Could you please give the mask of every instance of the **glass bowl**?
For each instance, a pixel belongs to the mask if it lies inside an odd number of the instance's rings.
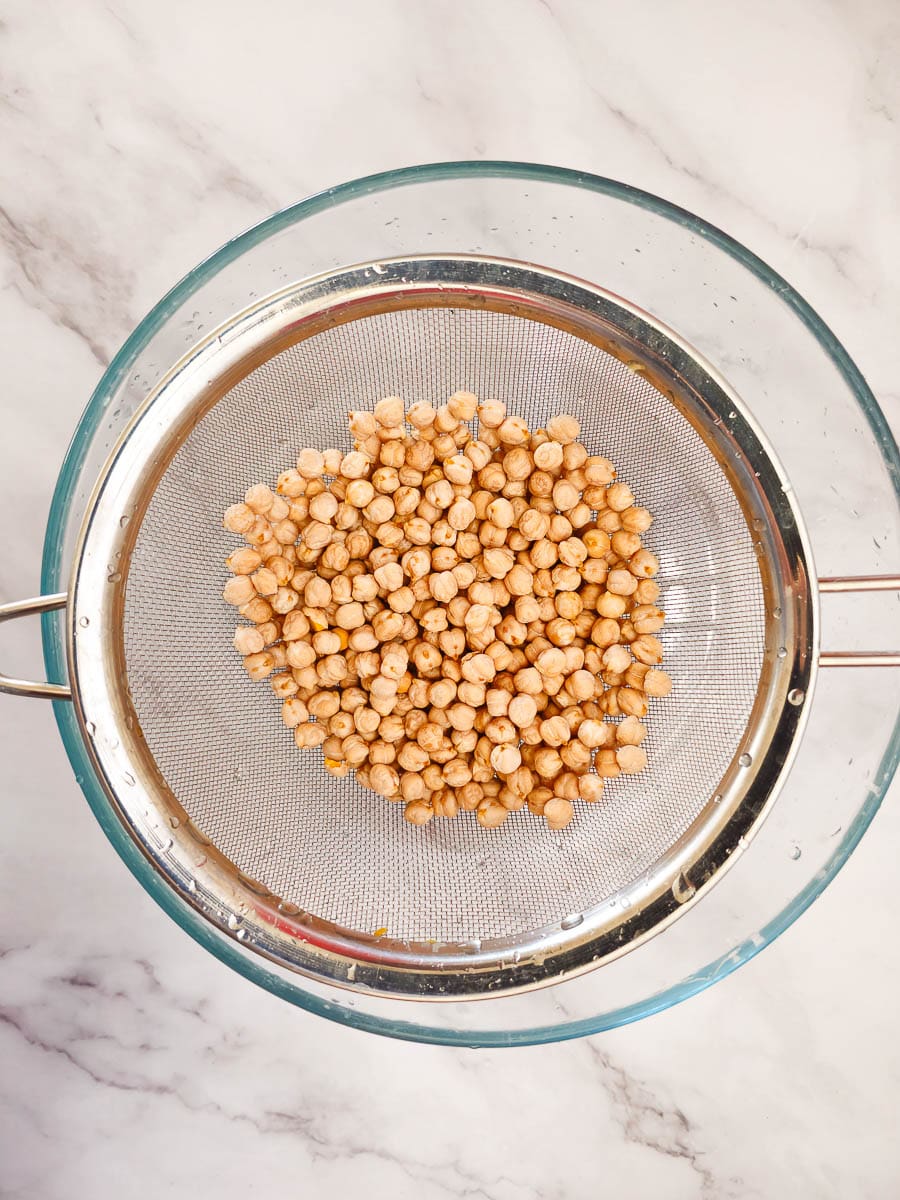
[[[597,283],[655,315],[699,350],[742,396],[783,463],[806,521],[819,575],[876,575],[898,569],[900,456],[885,420],[863,377],[828,327],[786,281],[726,234],[678,207],[621,183],[560,168],[501,162],[464,162],[415,167],[368,177],[321,193],[275,215],[222,247],[187,276],[150,312],[115,356],[83,414],[59,476],[45,539],[41,591],[65,591],[76,538],[96,480],[117,437],[155,384],[188,345],[255,299],[293,280],[380,258],[432,252],[478,253],[532,262]],[[136,878],[187,933],[242,975],[296,1005],[350,1026],[398,1038],[467,1046],[500,1046],[547,1042],[589,1034],[636,1020],[685,999],[729,974],[774,939],[812,903],[844,864],[877,810],[900,757],[900,671],[821,671],[796,763],[767,822],[731,869],[703,900],[655,939],[588,974],[534,993],[455,1003],[386,999],[326,986],[272,967],[200,917],[168,888],[131,841],[93,774],[71,704],[55,702],[56,718],[77,779],[105,833]],[[862,649],[858,633],[888,626],[886,599],[876,596],[823,598],[824,648]],[[42,617],[47,678],[65,678],[65,617],[51,611]]]

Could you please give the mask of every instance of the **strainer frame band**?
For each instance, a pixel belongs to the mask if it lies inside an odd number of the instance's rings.
[[[304,975],[380,995],[447,1000],[519,992],[579,974],[634,948],[686,911],[738,856],[772,803],[790,764],[808,706],[786,703],[791,690],[810,696],[815,672],[818,623],[815,586],[806,539],[789,485],[764,439],[727,384],[678,337],[639,309],[593,285],[538,267],[476,256],[430,255],[364,264],[290,286],[258,302],[196,346],[168,373],[128,425],[98,482],[75,553],[69,614],[69,665],[77,716],[98,777],[120,818],[156,871],[209,921],[260,954]],[[760,565],[767,605],[784,611],[778,639],[791,650],[781,659],[769,645],[751,727],[722,783],[720,803],[686,832],[653,877],[637,881],[617,911],[599,907],[575,925],[547,927],[515,945],[480,944],[469,947],[408,943],[342,930],[281,903],[256,881],[235,873],[186,816],[147,754],[123,684],[126,674],[120,637],[128,570],[110,572],[110,563],[127,563],[140,518],[157,479],[186,434],[226,390],[276,350],[330,326],[391,307],[484,307],[527,317],[577,333],[643,373],[678,406],[717,451],[719,463],[761,532]]]

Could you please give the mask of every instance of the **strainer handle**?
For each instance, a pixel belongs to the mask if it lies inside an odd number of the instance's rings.
[[[889,575],[883,576],[832,577],[819,579],[819,590],[822,594],[883,591],[900,591],[900,576]],[[900,667],[900,652],[873,651],[868,652],[842,651],[822,652],[818,660],[820,667],[863,667],[867,666]]]
[[[58,700],[71,699],[71,690],[68,685],[40,682],[34,682],[12,678],[0,673],[0,691],[15,695],[37,697]],[[59,593],[10,603],[0,606],[0,623],[17,617],[38,614],[66,607],[67,593]]]

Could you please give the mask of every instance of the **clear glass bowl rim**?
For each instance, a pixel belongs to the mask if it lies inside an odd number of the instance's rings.
[[[176,284],[143,319],[110,362],[79,421],[64,460],[51,503],[43,551],[41,589],[45,595],[65,590],[62,553],[70,508],[88,448],[98,430],[109,401],[143,349],[173,313],[216,274],[264,240],[328,208],[403,186],[475,178],[502,178],[575,187],[629,203],[690,230],[740,263],[780,297],[818,342],[847,385],[869,425],[900,505],[900,453],[885,417],[859,369],[829,327],[785,279],[739,242],[703,219],[651,193],[611,179],[570,169],[527,163],[479,160],[417,165],[374,174],[317,193],[274,214],[223,245]],[[203,947],[246,978],[292,1004],[345,1025],[396,1038],[435,1044],[496,1047],[545,1043],[593,1034],[638,1020],[683,1001],[733,972],[785,931],[826,888],[850,856],[879,807],[900,760],[900,716],[899,712],[867,797],[824,867],[766,926],[726,954],[673,985],[636,1003],[590,1017],[529,1028],[478,1030],[444,1029],[358,1011],[305,990],[303,978],[286,979],[267,969],[262,961],[213,929],[196,911],[183,902],[150,866],[124,828],[94,774],[70,702],[54,702],[54,711],[66,751],[92,812],[124,863],[161,908]],[[59,614],[45,613],[42,619],[44,657],[48,680],[65,680],[67,651]]]

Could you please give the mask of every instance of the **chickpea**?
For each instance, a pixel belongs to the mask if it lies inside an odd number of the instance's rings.
[[[498,429],[506,418],[506,407],[503,402],[493,399],[488,399],[477,408],[480,425],[487,429]]]
[[[587,773],[579,776],[578,786],[580,798],[588,802],[598,802],[602,797],[604,786],[604,780],[599,775],[591,773]]]
[[[309,515],[318,521],[326,523],[333,521],[339,506],[339,502],[336,496],[329,492],[323,492],[313,498],[309,503]]]
[[[262,565],[262,556],[255,549],[248,547],[241,547],[230,554],[226,560],[226,566],[233,573],[237,575],[250,575]]]
[[[238,607],[247,605],[255,599],[257,592],[252,580],[248,575],[242,574],[233,577],[226,582],[222,595],[224,600],[228,603]]]
[[[609,646],[602,654],[602,663],[605,671],[617,674],[621,674],[625,672],[631,663],[632,659],[629,650],[621,644],[617,643]]]
[[[621,529],[613,533],[610,539],[612,552],[620,559],[626,560],[631,558],[641,550],[641,538],[635,533]]]
[[[641,534],[647,531],[652,524],[653,518],[647,509],[638,507],[631,507],[620,511],[620,516],[622,523],[622,527],[630,532]]]
[[[473,470],[473,464],[471,458],[463,454],[454,454],[444,461],[443,468],[445,477],[453,484],[466,485],[472,482]]]
[[[672,690],[672,678],[664,671],[651,668],[643,679],[643,690],[648,697],[658,698],[667,696]]]
[[[631,643],[631,653],[636,660],[647,665],[654,666],[661,662],[663,658],[663,648],[661,642],[654,635],[642,634]]]
[[[542,740],[549,746],[554,747],[561,746],[570,739],[570,730],[567,721],[561,715],[542,720],[539,727]]]
[[[529,507],[518,520],[518,530],[529,542],[537,541],[545,537],[549,529],[549,516],[533,507]]]
[[[503,470],[508,481],[523,481],[529,478],[534,468],[533,460],[526,448],[518,446],[505,453],[503,460]]]
[[[577,440],[580,435],[580,423],[571,415],[560,415],[549,420],[546,425],[546,429],[548,436],[564,446]]]
[[[580,501],[580,492],[570,481],[563,479],[553,484],[552,495],[553,501],[557,509],[562,513],[572,509]]]
[[[576,702],[581,702],[590,699],[594,694],[596,682],[594,675],[590,671],[583,669],[577,669],[569,677],[565,686]]]
[[[572,536],[560,541],[558,548],[558,554],[561,562],[573,568],[581,565],[588,556],[587,548],[583,540],[577,537]]]
[[[564,448],[559,442],[551,440],[543,443],[534,450],[534,464],[542,471],[555,472],[562,466],[564,458]]]
[[[655,575],[659,568],[659,562],[657,556],[643,547],[632,555],[628,562],[628,567],[631,573],[638,579],[648,579]]]
[[[521,417],[511,416],[505,419],[498,428],[498,434],[501,444],[511,446],[518,446],[526,444],[531,434]],[[482,414],[482,422],[485,420]]]
[[[238,626],[235,631],[233,644],[238,653],[243,657],[263,651],[267,643],[264,638],[259,626]]]
[[[495,745],[506,743],[515,743],[517,739],[517,732],[515,727],[509,719],[501,716],[493,718],[486,724],[484,732],[488,740]]]
[[[554,646],[561,647],[568,647],[572,645],[576,636],[576,630],[572,622],[560,617],[556,617],[547,623],[545,634]]]
[[[555,795],[543,805],[543,814],[548,826],[552,830],[559,830],[566,827],[574,817],[574,808],[570,800]]]
[[[518,621],[524,625],[527,626],[539,619],[540,609],[537,599],[530,595],[526,595],[517,598],[515,602],[515,616]]]
[[[607,590],[613,594],[627,597],[633,594],[637,586],[637,581],[630,571],[620,568],[609,571],[607,582]]]
[[[614,619],[621,618],[627,610],[628,602],[625,596],[619,595],[607,590],[599,599],[597,603],[597,612],[599,616]]]
[[[421,773],[430,761],[427,751],[415,741],[406,741],[398,750],[396,762],[406,771]]]
[[[621,771],[626,774],[637,774],[647,766],[647,755],[643,747],[629,744],[625,744],[616,749],[616,760]]]
[[[647,715],[648,707],[645,695],[641,692],[627,686],[618,688],[616,699],[620,711],[624,714],[641,718]]]
[[[490,756],[491,765],[500,775],[509,775],[521,765],[521,755],[517,746],[508,743],[495,746]]]
[[[556,749],[548,746],[541,746],[534,754],[533,768],[542,779],[553,779],[561,772],[563,764],[560,756]]]
[[[485,828],[497,828],[508,818],[508,810],[497,800],[485,797],[479,804],[476,813],[477,822]]]
[[[418,402],[410,407],[406,415],[407,421],[416,429],[420,431],[425,430],[432,426],[434,422],[436,414],[434,409],[428,402]]]
[[[308,722],[299,724],[294,728],[294,740],[298,748],[304,749],[322,746],[327,736],[326,728],[324,724]]]
[[[404,812],[405,819],[411,823],[417,825],[424,825],[434,817],[434,810],[430,802],[423,800],[412,800],[405,805]]]

